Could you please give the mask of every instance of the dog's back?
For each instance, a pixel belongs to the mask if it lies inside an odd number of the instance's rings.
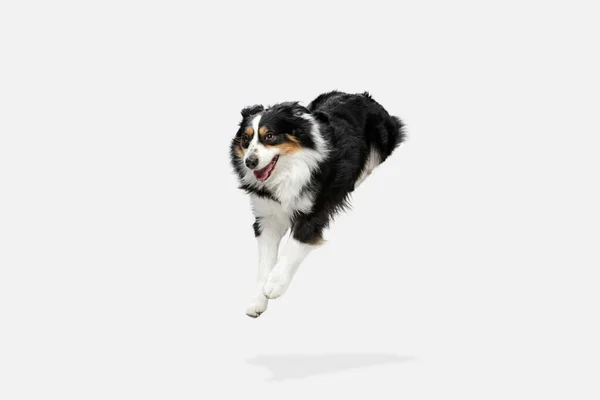
[[[325,125],[329,124],[330,128],[322,132],[333,145],[334,153],[337,153],[338,164],[346,166],[345,171],[354,170],[355,182],[355,188],[372,172],[375,167],[384,161],[405,138],[402,121],[397,117],[389,114],[386,109],[373,99],[369,93],[365,92],[361,94],[350,94],[337,91],[332,91],[321,95],[311,102],[307,107],[318,120]]]

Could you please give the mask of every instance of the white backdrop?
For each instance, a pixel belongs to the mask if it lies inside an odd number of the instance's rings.
[[[590,2],[505,1],[495,5],[479,2],[419,2],[390,6],[383,2],[353,3],[220,2],[205,6],[197,2],[4,2],[0,10],[0,399],[182,399],[269,398],[486,399],[597,399],[599,395],[599,275],[598,112],[600,104],[597,13]],[[352,92],[367,91],[407,125],[408,141],[357,190],[351,212],[340,217],[326,235],[329,243],[308,257],[285,296],[270,303],[267,312],[255,321],[244,315],[256,274],[256,249],[248,200],[238,189],[228,161],[228,146],[245,104],[311,99],[332,88]]]

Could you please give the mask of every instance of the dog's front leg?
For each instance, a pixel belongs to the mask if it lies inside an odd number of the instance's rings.
[[[263,287],[263,292],[266,298],[270,299],[274,299],[284,294],[303,260],[307,257],[309,253],[322,243],[322,232],[328,221],[324,215],[313,215],[301,217],[296,220],[292,230],[292,234],[284,247],[276,265],[270,273]]]
[[[262,217],[257,217],[254,226],[255,235],[257,239],[258,249],[258,264],[257,291],[246,310],[246,314],[251,317],[256,318],[265,311],[268,305],[268,300],[263,293],[262,289],[269,274],[276,264],[277,260],[279,245],[282,238],[289,226],[289,222],[283,218],[275,216],[266,216]]]

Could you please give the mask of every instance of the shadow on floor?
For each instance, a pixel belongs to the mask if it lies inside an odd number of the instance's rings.
[[[269,381],[281,381],[289,379],[301,379],[313,376],[339,372],[352,369],[360,368],[364,368],[377,365],[407,362],[413,360],[413,357],[400,356],[392,354],[378,353],[344,353],[342,354],[304,355],[300,354],[292,355],[268,355],[258,356],[248,359],[247,362],[252,365],[265,367],[273,374]]]

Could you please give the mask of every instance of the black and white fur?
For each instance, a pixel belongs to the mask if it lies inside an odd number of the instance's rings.
[[[268,299],[274,299],[284,294],[298,268],[307,255],[323,241],[323,232],[334,216],[348,205],[349,196],[372,171],[387,158],[404,139],[403,124],[399,118],[391,115],[367,93],[353,94],[332,91],[319,96],[306,107],[296,102],[281,103],[267,108],[260,105],[243,108],[238,131],[230,146],[231,163],[239,178],[241,188],[250,195],[252,209],[256,220],[253,227],[258,244],[258,275],[256,292],[245,312],[248,316],[257,317],[267,309]],[[280,240],[289,229],[291,233],[278,258]]]

